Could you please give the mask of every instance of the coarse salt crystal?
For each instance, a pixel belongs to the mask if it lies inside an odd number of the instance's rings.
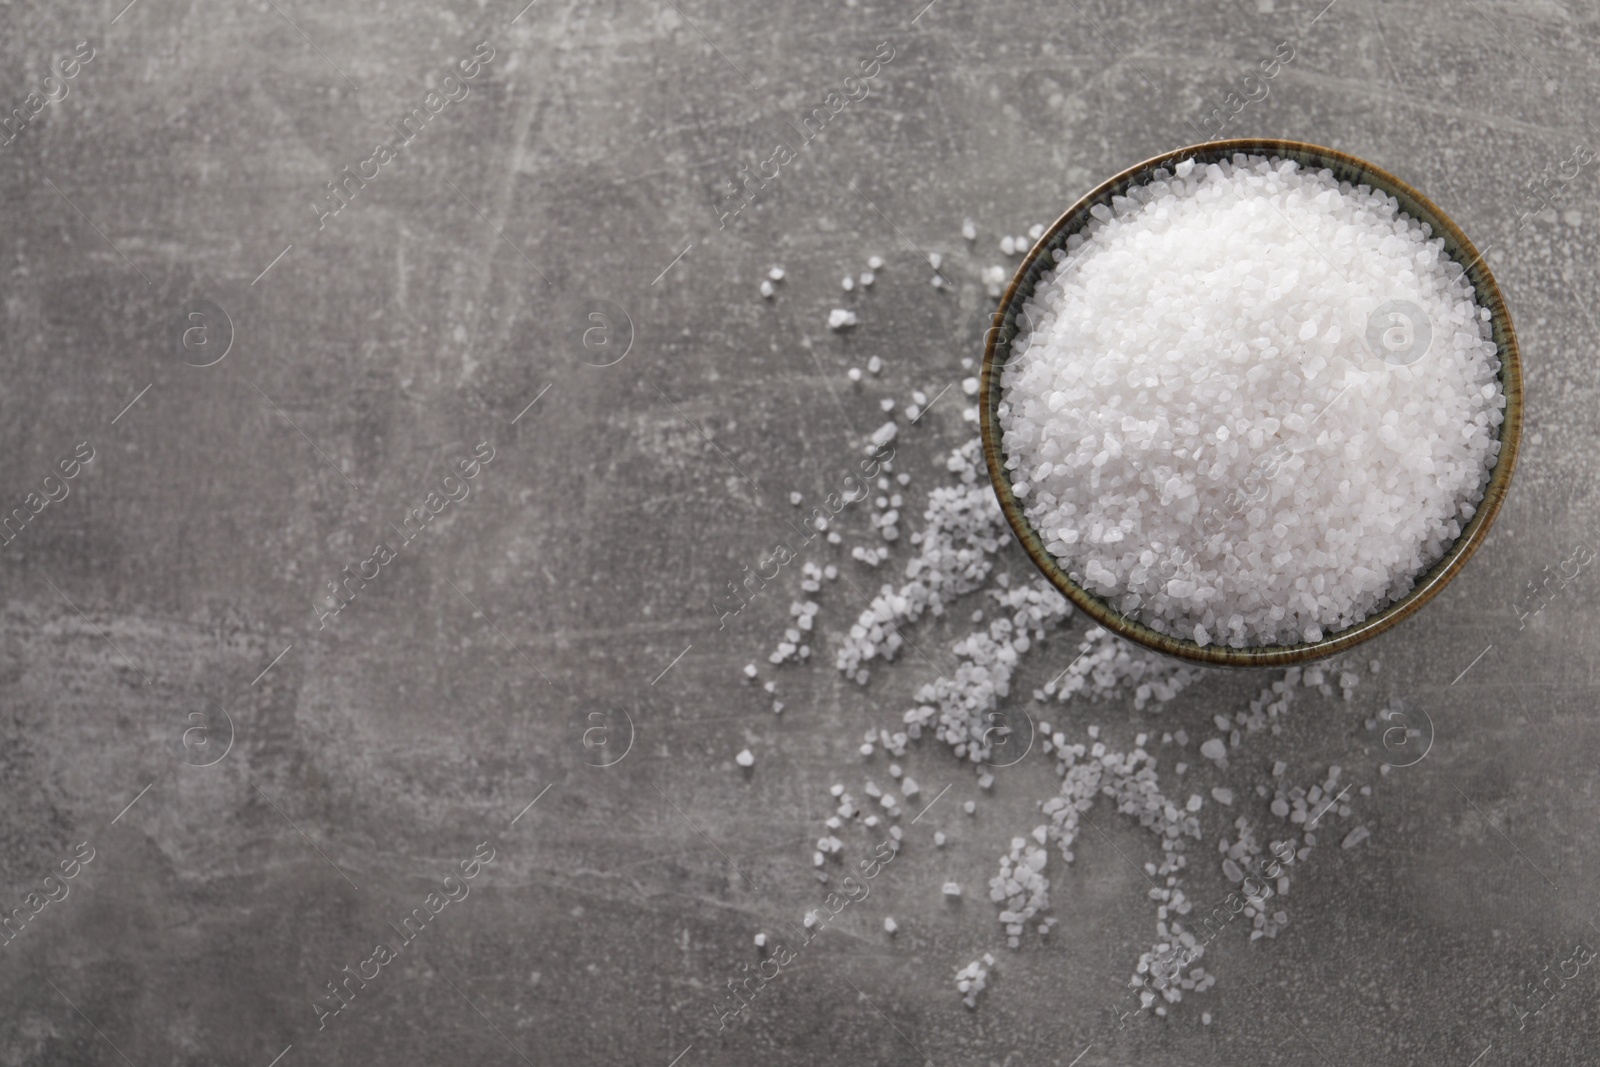
[[[1383,194],[1280,159],[1236,156],[1201,168],[1188,159],[1173,166],[1179,181],[1133,190],[1095,208],[1019,310],[1031,327],[1002,371],[1001,444],[1029,522],[1039,531],[1088,531],[1086,538],[1046,537],[1047,548],[1088,591],[1158,632],[1236,648],[1314,641],[1358,623],[1405,593],[1461,534],[1461,515],[1477,506],[1498,453],[1504,407],[1495,342],[1482,334],[1471,286],[1433,233]],[[1008,236],[1002,251],[1026,250]]]

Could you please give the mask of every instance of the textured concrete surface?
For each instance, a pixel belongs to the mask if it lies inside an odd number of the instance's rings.
[[[38,511],[0,550],[0,905],[33,916],[0,949],[0,1063],[15,1064],[627,1063],[632,1064],[1578,1064],[1595,1062],[1600,973],[1587,967],[1519,1029],[1522,988],[1589,938],[1597,864],[1594,575],[1585,570],[1524,626],[1522,590],[1594,538],[1598,175],[1586,166],[1531,216],[1523,183],[1594,140],[1596,10],[1573,2],[1298,0],[741,5],[718,0],[178,3],[8,3],[0,53],[0,107],[21,109],[0,155],[5,205],[1,507]],[[750,941],[823,902],[809,859],[835,782],[886,776],[854,753],[866,724],[891,725],[932,664],[907,656],[860,689],[819,664],[781,674],[782,716],[738,671],[771,649],[799,575],[719,630],[711,600],[785,535],[789,492],[827,493],[881,419],[876,399],[956,382],[989,304],[978,278],[1002,235],[1048,220],[1106,174],[1181,143],[1285,39],[1297,54],[1225,132],[1299,137],[1367,157],[1425,190],[1479,242],[1507,292],[1526,355],[1531,431],[1508,506],[1485,550],[1421,616],[1374,643],[1354,708],[1310,703],[1246,767],[1340,765],[1374,790],[1354,817],[1374,832],[1360,849],[1322,848],[1288,900],[1292,924],[1271,942],[1232,931],[1206,954],[1217,988],[1119,1030],[1110,1008],[1155,926],[1139,870],[1155,844],[1133,821],[1109,814],[1070,867],[1052,866],[1055,934],[1009,952],[982,886],[1055,780],[1041,758],[1007,769],[989,795],[942,748],[915,748],[903,762],[929,795],[952,783],[899,859],[726,1030],[711,1014],[728,981],[759,960]],[[1126,740],[1136,729],[1203,731],[1249,699],[1255,680],[1227,674],[1141,716],[1118,704],[1055,717]],[[893,59],[735,216],[726,182],[764,161],[886,41]],[[901,439],[909,513],[918,514],[945,450],[972,435],[956,389]],[[1385,776],[1369,718],[1389,695],[1427,712],[1435,735],[1426,759]],[[437,916],[319,1027],[318,996],[431,900]],[[988,950],[999,962],[976,1012],[960,1005],[953,973]],[[378,572],[336,616],[313,606],[345,566]],[[1061,670],[1076,645],[1060,638],[1023,667],[1019,696]],[[841,296],[838,279],[877,252],[888,260],[873,291]],[[838,634],[861,605],[830,585],[822,630]],[[938,663],[962,629],[940,622],[911,636]],[[1209,866],[1189,879],[1192,897],[1221,899],[1227,884]],[[830,306],[859,307],[862,325],[842,336],[823,325]],[[878,353],[884,378],[852,390],[843,373]],[[347,167],[369,175],[340,202],[326,188]],[[405,521],[433,493],[438,514],[408,541]],[[775,262],[789,270],[771,303],[755,287]],[[882,576],[822,547],[869,589]],[[928,285],[933,250],[954,287]]]

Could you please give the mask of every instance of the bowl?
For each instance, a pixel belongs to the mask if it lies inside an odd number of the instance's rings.
[[[984,453],[991,481],[1007,521],[1025,551],[1044,576],[1076,606],[1108,631],[1155,651],[1201,664],[1236,667],[1280,667],[1330,657],[1375,637],[1416,613],[1455,577],[1485,539],[1509,489],[1521,437],[1523,392],[1519,352],[1511,319],[1500,290],[1477,248],[1445,213],[1413,187],[1367,161],[1330,148],[1290,140],[1238,138],[1193,145],[1158,155],[1112,176],[1070,207],[1038,240],[1018,268],[987,330],[980,390],[980,418]],[[1396,199],[1402,212],[1429,226],[1455,264],[1464,264],[1479,306],[1490,311],[1491,336],[1497,347],[1506,406],[1499,432],[1500,450],[1481,502],[1456,541],[1404,596],[1363,620],[1311,643],[1237,648],[1215,644],[1205,645],[1159,632],[1126,615],[1072,581],[1062,563],[1045,550],[1044,541],[1025,516],[1006,471],[997,409],[1001,399],[1000,371],[1011,356],[1011,345],[1022,331],[1016,318],[1042,276],[1056,266],[1050,254],[1083,226],[1096,204],[1109,206],[1113,197],[1150,180],[1153,171],[1192,157],[1201,166],[1239,154],[1288,158],[1308,168],[1330,170],[1336,179],[1370,187]]]

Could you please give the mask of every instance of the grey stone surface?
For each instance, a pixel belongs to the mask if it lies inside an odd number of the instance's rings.
[[[1526,180],[1594,139],[1596,10],[1573,2],[1289,0],[745,5],[718,0],[426,3],[10,3],[0,53],[0,108],[66,90],[0,147],[4,291],[0,509],[20,506],[83,441],[94,457],[0,552],[0,906],[17,909],[85,841],[94,856],[0,951],[0,1063],[27,1065],[557,1063],[671,1064],[1593,1063],[1600,975],[1587,968],[1519,1030],[1521,987],[1596,931],[1595,578],[1587,571],[1524,628],[1514,613],[1522,589],[1594,536],[1597,178],[1592,165],[1557,187],[1555,207],[1523,219]],[[1298,54],[1225,132],[1297,137],[1367,157],[1423,189],[1489,251],[1525,346],[1531,431],[1508,508],[1472,566],[1419,617],[1373,643],[1355,709],[1309,704],[1241,770],[1246,786],[1282,757],[1307,779],[1331,762],[1374,789],[1351,818],[1373,830],[1359,849],[1322,848],[1286,902],[1293,921],[1271,942],[1230,930],[1205,956],[1217,988],[1119,1030],[1110,1009],[1155,927],[1140,871],[1155,841],[1110,809],[1071,867],[1052,862],[1054,935],[1008,951],[983,885],[1056,781],[1045,759],[1025,759],[985,794],[945,750],[926,744],[902,760],[929,796],[951,783],[899,860],[725,1031],[711,1021],[721,990],[758,959],[751,941],[822,903],[810,856],[835,781],[886,780],[880,755],[863,767],[854,751],[867,724],[891,725],[932,664],[908,655],[860,689],[820,663],[780,672],[781,717],[739,671],[771,649],[798,576],[719,630],[711,599],[787,535],[788,493],[825,494],[858,456],[882,396],[939,391],[976,351],[997,238],[1049,220],[1105,175],[1184,142],[1244,73],[1286,39]],[[324,1028],[312,1004],[485,841],[495,858]],[[883,42],[894,51],[875,79],[725,227],[726,181],[761,162]],[[1115,735],[1207,725],[1245,705],[1258,679],[1224,674],[1157,712],[1110,706],[1055,715]],[[361,163],[481,40],[494,55],[335,215],[324,184]],[[918,514],[946,450],[975,432],[956,388],[902,437],[898,467],[915,476],[904,512]],[[1370,717],[1389,695],[1428,712],[1436,735],[1427,759],[1384,777]],[[397,528],[481,441],[494,459],[408,544]],[[325,626],[313,603],[382,541],[398,554]],[[976,1012],[960,1005],[953,973],[988,950],[999,962]],[[1023,667],[1016,702],[1069,661],[1076,641],[1061,636]],[[838,280],[876,252],[888,260],[871,292],[841,295]],[[941,621],[911,635],[939,663],[962,628]],[[837,635],[861,605],[832,585],[821,629]],[[70,81],[45,81],[81,40],[95,52]],[[1221,899],[1221,874],[1197,862],[1190,896]],[[883,378],[852,389],[843,374],[878,353]],[[866,589],[886,578],[820,546]],[[860,309],[853,332],[825,329],[832,306]],[[936,291],[922,254],[936,250],[954,287]],[[764,302],[757,281],[780,262],[789,275]]]

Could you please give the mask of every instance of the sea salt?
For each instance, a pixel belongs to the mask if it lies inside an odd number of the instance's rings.
[[[1164,633],[1238,648],[1315,640],[1360,621],[1404,594],[1451,545],[1475,510],[1497,455],[1504,407],[1494,346],[1468,283],[1426,226],[1401,213],[1396,200],[1284,160],[1237,155],[1229,162],[1164,171],[1094,215],[1024,306],[1030,330],[1003,372],[999,417],[1007,466],[1030,521],[1075,581],[1119,610]]]

